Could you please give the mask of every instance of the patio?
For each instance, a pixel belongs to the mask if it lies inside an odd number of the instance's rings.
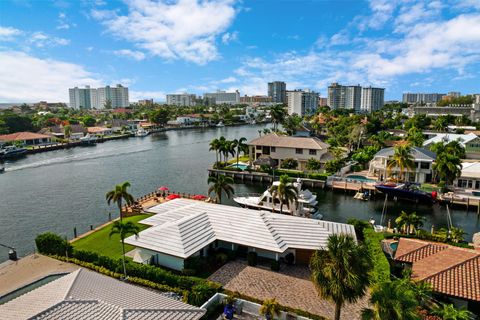
[[[334,304],[319,297],[313,283],[310,280],[310,272],[307,267],[301,266],[282,266],[281,272],[273,272],[267,267],[253,267],[249,266],[243,261],[234,261],[225,265],[208,278],[210,280],[221,283],[225,289],[238,292],[251,297],[263,300],[270,298],[276,298],[280,304],[289,307],[299,309],[331,319],[334,317]],[[343,307],[341,319],[360,319],[361,310],[367,306],[368,297],[366,296],[354,304],[348,304]]]

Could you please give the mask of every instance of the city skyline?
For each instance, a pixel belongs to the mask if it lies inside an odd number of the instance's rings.
[[[68,101],[68,88],[89,86],[96,87],[119,83],[130,88],[130,100],[151,99],[165,102],[167,93],[186,92],[199,95],[209,92],[239,90],[242,95],[267,95],[269,81],[285,81],[288,90],[311,89],[326,97],[328,87],[332,82],[385,88],[385,100],[401,100],[404,92],[446,92],[478,93],[480,80],[480,5],[478,1],[458,1],[454,0],[401,2],[383,1],[309,1],[295,2],[291,1],[263,2],[223,0],[198,2],[193,0],[173,2],[141,0],[128,2],[82,1],[76,2],[57,1],[47,2],[5,1],[0,2],[0,78],[0,103],[50,101]],[[30,19],[33,12],[43,19]]]

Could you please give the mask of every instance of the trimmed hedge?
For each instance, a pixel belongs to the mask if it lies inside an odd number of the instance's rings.
[[[454,246],[464,248],[473,249],[475,248],[467,243],[459,243],[450,241],[446,241],[443,237],[437,235],[433,235],[425,231],[423,232],[419,232],[416,234],[409,235],[405,234],[395,233],[396,234],[389,233],[383,234],[386,239],[398,238],[402,237],[406,238],[410,238],[430,241],[443,243]]]
[[[370,253],[371,257],[373,261],[373,269],[370,274],[371,278],[372,284],[380,283],[381,282],[390,280],[390,265],[387,258],[384,253],[381,246],[381,242],[384,238],[384,234],[375,232],[372,228],[366,228],[363,230],[364,242],[368,249]]]
[[[58,235],[50,232],[45,232],[47,233],[40,234],[36,237],[35,242],[39,253],[49,255],[65,255],[67,252],[70,256],[72,253],[72,247],[70,243],[65,239]]]

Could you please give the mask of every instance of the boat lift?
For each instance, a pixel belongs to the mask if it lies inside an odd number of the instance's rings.
[[[14,261],[18,260],[18,258],[17,253],[15,248],[4,244],[0,243],[0,246],[4,247],[8,249],[9,249],[9,254],[8,252],[9,258],[10,260]]]

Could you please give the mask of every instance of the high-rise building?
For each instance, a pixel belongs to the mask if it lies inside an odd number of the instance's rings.
[[[167,94],[166,99],[166,101],[167,105],[184,106],[195,106],[196,104],[196,95],[194,94],[183,93],[181,94]]]
[[[445,96],[447,96],[445,94],[435,93],[404,93],[402,97],[402,102],[405,103],[415,104],[420,103],[436,103],[440,101]]]
[[[361,85],[353,86],[344,86],[337,83],[332,83],[328,88],[328,97],[327,102],[329,107],[333,109],[346,109],[353,110],[357,112],[360,111],[361,101]]]
[[[268,82],[268,95],[272,100],[272,102],[277,103],[285,103],[287,102],[286,89],[286,83],[281,81],[276,81],[272,82]]]
[[[205,93],[203,96],[204,100],[214,100],[216,105],[227,104],[233,105],[241,103],[240,102],[240,94],[238,90],[234,92],[218,91],[215,93]]]
[[[318,107],[318,100],[319,94],[313,91],[307,90],[295,90],[293,91],[287,91],[287,99],[288,113],[289,115],[296,114],[302,116],[307,115],[311,115],[315,113]]]
[[[384,94],[385,88],[375,88],[370,86],[368,87],[363,87],[361,93],[361,101],[360,112],[369,112],[376,111],[380,109],[384,106]]]
[[[93,108],[100,109],[105,108],[106,105],[109,105],[113,108],[123,108],[129,106],[129,99],[128,88],[119,84],[115,87],[108,86],[95,89],[88,86],[81,88],[75,87],[69,89],[70,107],[75,108],[86,108],[88,109]]]

